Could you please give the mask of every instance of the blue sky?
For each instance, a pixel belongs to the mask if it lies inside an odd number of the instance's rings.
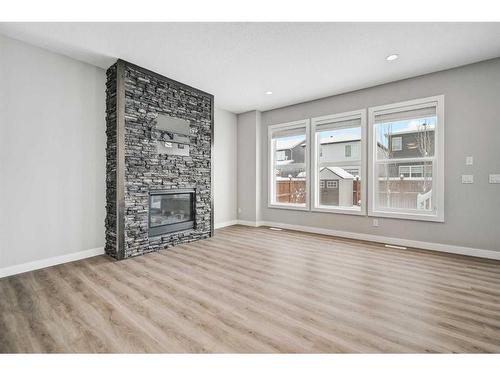
[[[391,122],[387,123],[387,125],[391,124],[392,124],[392,131],[395,132],[410,130],[417,130],[420,125],[426,123],[432,128],[434,128],[436,124],[437,118],[435,116],[431,117],[417,119],[407,120]],[[386,123],[383,123],[378,125],[386,125]]]
[[[412,130],[418,130],[421,125],[426,124],[429,126],[428,129],[435,129],[437,119],[436,115],[431,117],[399,121],[390,122],[386,123],[381,123],[377,124],[377,141],[383,144],[387,145],[388,140],[386,135],[388,132],[388,127],[392,124],[392,133],[396,133],[401,132]]]
[[[321,140],[329,138],[333,136],[335,138],[343,139],[348,137],[352,137],[353,138],[357,137],[361,138],[361,128],[349,128],[347,129],[341,129],[329,131],[325,131],[320,133],[320,138]]]

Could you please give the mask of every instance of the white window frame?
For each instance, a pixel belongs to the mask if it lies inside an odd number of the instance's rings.
[[[325,182],[324,180],[320,180],[319,183],[319,187],[321,188],[325,188]]]
[[[395,137],[391,137],[391,150],[394,151],[402,151],[403,147],[402,137],[401,136],[397,136]],[[399,140],[399,148],[394,148],[394,142],[395,140]]]
[[[349,158],[352,157],[352,146],[351,144],[348,144],[344,145],[344,156],[345,158]],[[349,155],[347,155],[347,150],[349,150]]]
[[[272,125],[268,126],[268,180],[267,184],[268,188],[268,208],[290,209],[293,210],[309,211],[310,207],[310,156],[309,152],[310,144],[310,120],[307,119],[302,120]],[[272,136],[274,132],[286,130],[298,129],[300,128],[305,128],[305,152],[304,152],[306,176],[305,182],[306,186],[306,193],[305,206],[300,204],[292,203],[280,203],[275,201],[275,186],[276,188],[274,177],[274,156],[272,142]]]
[[[415,172],[415,170],[420,169],[422,170],[421,175],[422,173],[422,178],[425,177],[425,165],[422,164],[418,165],[411,164],[409,165],[400,165],[398,169],[398,173],[400,177],[404,172],[402,174],[402,168],[408,168],[408,172],[409,176],[404,177],[405,179],[410,178],[421,178],[419,177],[413,175],[419,172]]]
[[[424,171],[424,165],[413,165],[411,166],[410,167],[410,177],[414,178],[418,178],[419,177],[417,176],[414,176],[414,174],[417,174],[416,170],[421,170],[420,174],[422,175],[420,177],[424,177],[423,169]]]
[[[366,148],[367,142],[366,109],[357,110],[317,117],[311,119],[311,140],[310,144],[311,160],[310,186],[311,198],[311,211],[318,212],[325,212],[345,214],[366,216],[367,188],[368,183],[367,176],[367,165]],[[356,119],[360,118],[361,134],[360,150],[361,186],[361,204],[360,209],[338,206],[328,206],[319,204],[319,194],[316,193],[319,182],[319,173],[318,169],[319,161],[319,150],[316,133],[316,127],[320,125]]]
[[[368,154],[369,158],[370,178],[368,182],[369,199],[368,200],[368,215],[375,217],[383,217],[403,219],[440,222],[444,222],[444,131],[445,127],[444,114],[444,95],[430,97],[368,108],[368,114],[369,150]],[[424,160],[432,160],[433,164],[432,191],[433,189],[432,197],[433,211],[429,213],[420,212],[416,209],[412,210],[381,208],[376,207],[375,200],[377,194],[375,179],[378,177],[375,175],[376,155],[377,150],[375,146],[376,139],[375,124],[375,115],[381,113],[390,113],[429,107],[431,105],[435,105],[436,109],[437,123],[434,133],[435,138],[434,149],[434,156],[426,158],[418,158]],[[391,159],[387,161],[391,163],[404,162],[411,162],[413,158],[403,158],[401,159]]]
[[[333,189],[338,188],[338,181],[332,180],[326,180],[327,184],[326,188]]]
[[[411,165],[400,165],[398,169],[398,173],[400,177],[401,176],[406,172],[402,172],[402,168],[406,169],[407,167],[408,171],[408,176],[404,176],[404,178],[410,178],[411,176]]]
[[[287,160],[287,158],[285,150],[281,150],[276,152],[278,153],[283,157],[281,158],[277,158],[278,161],[283,161]]]

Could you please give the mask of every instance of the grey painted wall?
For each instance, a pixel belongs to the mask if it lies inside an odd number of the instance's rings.
[[[36,261],[104,246],[105,188],[105,74],[104,70],[46,50],[5,37],[0,35],[0,145],[0,268]],[[216,109],[214,156],[215,174],[215,222],[220,223],[235,220],[237,216],[236,159],[236,114]],[[29,222],[34,223],[28,230],[22,227]]]
[[[240,220],[256,222],[261,219],[261,208],[260,204],[261,190],[261,170],[262,166],[261,159],[262,154],[261,150],[261,146],[258,141],[261,137],[261,113],[258,111],[252,111],[238,115],[237,136],[237,178],[238,176],[237,185],[238,218]]]
[[[229,222],[237,219],[237,153],[236,149],[237,141],[237,118],[235,114],[221,109],[215,108],[214,117],[214,160],[213,164],[214,170],[214,220],[216,226],[220,224]]]
[[[2,104],[0,120],[0,268],[101,247],[104,243],[105,185],[105,121],[104,117],[105,99],[105,75],[102,69],[7,38],[0,36],[0,100]]]
[[[255,182],[256,186],[255,196],[256,212],[256,220],[258,221],[262,220],[262,207],[260,203],[263,199],[262,188],[263,175],[268,170],[262,167],[262,152],[265,147],[267,150],[267,143],[256,142],[256,154],[255,158],[256,180]],[[255,136],[257,140],[261,139],[263,133],[267,133],[267,129],[263,132],[262,125],[262,113],[256,110],[255,122],[256,130],[256,134]]]
[[[262,129],[260,140],[262,146],[262,197],[260,201],[262,220],[369,234],[500,251],[500,184],[488,184],[488,173],[500,173],[500,58],[467,66],[331,97],[268,111],[262,113]],[[372,218],[337,214],[271,209],[267,207],[267,126],[274,124],[348,111],[440,94],[445,94],[445,223],[434,223],[380,218],[378,228],[372,226]],[[461,185],[461,174],[474,174],[475,183],[471,185]],[[465,166],[465,156],[474,156],[474,166]],[[251,186],[248,175],[237,183]],[[243,131],[244,123],[238,123],[238,130]]]

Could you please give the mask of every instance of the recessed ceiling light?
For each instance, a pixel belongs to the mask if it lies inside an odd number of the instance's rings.
[[[399,58],[399,55],[397,54],[392,54],[386,57],[387,62],[388,61],[393,61]]]
[[[274,93],[271,91],[266,91],[265,94],[267,95],[271,95]]]

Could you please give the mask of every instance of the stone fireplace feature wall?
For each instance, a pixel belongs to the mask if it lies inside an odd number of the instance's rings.
[[[106,73],[106,165],[106,206],[105,229],[105,250],[107,254],[117,258],[117,248],[116,244],[117,240],[117,204],[116,200],[117,192],[117,175],[116,171],[117,159],[117,137],[116,96],[116,80],[117,70],[115,64],[108,69]]]
[[[207,238],[213,234],[212,173],[211,159],[213,138],[213,96],[132,64],[120,60],[107,70],[107,109],[106,113],[107,125],[107,180],[106,184],[107,214],[105,223],[106,231],[106,253],[116,258],[121,259],[163,249],[176,244]],[[149,236],[149,192],[170,189],[196,189],[195,229],[153,237]],[[158,154],[156,142],[166,142],[169,136],[156,128],[156,120],[159,114],[190,121],[190,156]]]

